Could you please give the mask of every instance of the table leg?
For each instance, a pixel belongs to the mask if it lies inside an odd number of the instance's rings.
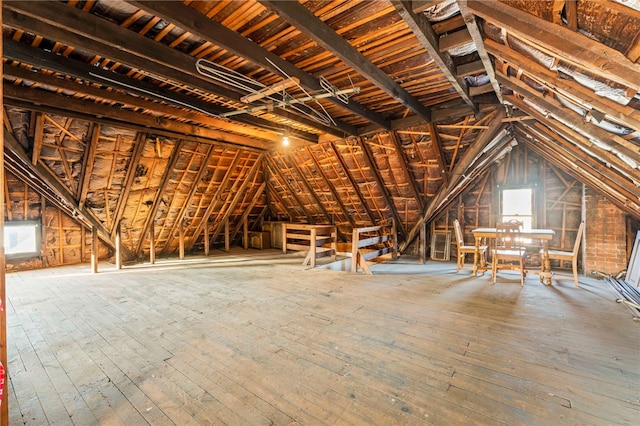
[[[551,285],[551,277],[550,260],[548,254],[548,241],[544,240],[543,243],[543,258],[541,261],[542,272],[541,277],[541,282],[546,279],[546,285]]]

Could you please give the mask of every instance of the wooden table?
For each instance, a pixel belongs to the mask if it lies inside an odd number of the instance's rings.
[[[522,230],[519,235],[523,238],[530,239],[534,239],[542,241],[543,247],[543,255],[541,261],[541,266],[540,281],[546,280],[547,285],[551,285],[551,272],[550,263],[548,255],[548,241],[552,240],[555,234],[555,231],[551,229],[530,229],[528,230]],[[497,232],[496,228],[477,228],[472,230],[474,236],[475,242],[474,262],[473,271],[474,276],[476,276],[479,269],[484,270],[489,269],[488,267],[479,265],[479,248],[481,239],[497,239]]]

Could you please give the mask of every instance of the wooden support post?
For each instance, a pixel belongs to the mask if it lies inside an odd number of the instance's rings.
[[[246,251],[249,247],[249,243],[248,226],[248,218],[249,217],[245,216],[243,222],[243,247]]]
[[[179,258],[180,260],[184,259],[185,255],[185,245],[184,230],[184,226],[182,222],[180,222],[179,227]]]
[[[425,264],[426,260],[426,224],[423,220],[420,227],[419,245],[420,261],[421,264]]]
[[[119,222],[116,226],[115,245],[115,261],[116,269],[122,269],[122,264],[121,241],[121,227]]]
[[[45,219],[46,205],[46,198],[43,196],[40,197],[41,204],[40,208],[41,226],[41,243],[40,252],[42,269],[43,268],[47,267],[47,255],[46,257],[47,250],[46,237],[47,227]]]
[[[316,266],[317,238],[317,230],[313,227],[310,232],[311,233],[310,238],[310,252],[309,250],[310,263],[311,267],[315,267]]]
[[[206,220],[205,219],[203,227],[204,239],[204,252],[205,256],[209,256],[210,247],[209,244],[209,230],[208,221]]]
[[[359,229],[355,228],[353,229],[352,240],[352,254],[351,273],[353,273],[357,272],[358,260],[359,252],[358,248],[359,240]]]
[[[225,247],[225,251],[229,252],[230,250],[230,232],[229,219],[227,218],[224,223],[224,233]]]
[[[398,256],[398,244],[397,231],[396,224],[395,220],[392,219],[391,231],[392,245],[392,258],[394,261],[397,260]]]
[[[83,223],[82,225],[81,223],[81,232],[80,237],[81,235],[80,250],[80,260],[82,264],[86,259],[86,228]]]
[[[91,269],[92,273],[98,273],[98,243],[97,230],[95,227],[91,227]]]
[[[288,253],[287,252],[287,225],[288,224],[284,223],[282,225],[282,249],[284,254]]]
[[[150,247],[149,250],[150,262],[151,264],[155,264],[156,257],[155,248],[155,225],[154,221],[151,221],[149,231],[149,243]]]

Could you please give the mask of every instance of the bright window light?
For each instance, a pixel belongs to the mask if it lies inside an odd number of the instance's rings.
[[[4,232],[4,239],[5,255],[8,257],[21,257],[38,256],[40,253],[40,244],[41,240],[40,231],[40,222],[28,221],[22,222],[9,222],[5,223]]]
[[[506,189],[502,191],[502,221],[505,222],[514,219],[523,222],[523,229],[531,229],[533,224],[533,215],[532,192],[532,188],[522,188],[518,189]]]

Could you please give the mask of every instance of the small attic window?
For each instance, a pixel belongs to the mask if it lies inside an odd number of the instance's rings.
[[[36,257],[40,255],[41,241],[41,226],[39,221],[15,221],[11,222],[5,222],[4,231],[4,238],[5,256],[10,259],[21,258]]]
[[[501,193],[501,221],[504,222],[514,219],[523,222],[523,229],[532,229],[533,225],[533,190],[530,188],[511,188],[509,189],[503,189]]]

